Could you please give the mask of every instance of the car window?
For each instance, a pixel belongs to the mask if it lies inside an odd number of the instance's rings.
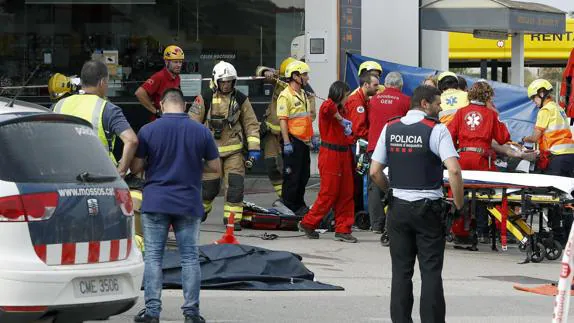
[[[0,126],[0,180],[19,182],[76,182],[80,173],[87,172],[91,175],[117,178],[118,174],[101,143],[91,128],[85,125],[76,123],[55,121],[24,121]]]

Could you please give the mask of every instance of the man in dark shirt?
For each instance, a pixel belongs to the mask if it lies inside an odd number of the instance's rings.
[[[145,170],[145,181],[142,205],[142,223],[144,236],[145,256],[144,286],[146,311],[135,317],[135,322],[158,322],[161,310],[162,270],[162,260],[169,227],[173,226],[180,254],[182,266],[184,304],[182,308],[186,323],[198,323],[206,321],[199,315],[199,299],[201,276],[198,251],[199,227],[203,212],[201,193],[201,180],[203,172],[222,173],[218,150],[212,135],[208,129],[199,123],[190,119],[184,111],[185,105],[182,92],[178,89],[169,89],[164,92],[161,102],[163,117],[142,127],[138,135],[140,143],[131,169],[135,174]]]

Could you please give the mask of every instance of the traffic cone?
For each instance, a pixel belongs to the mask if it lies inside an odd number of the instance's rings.
[[[214,244],[239,244],[239,241],[235,238],[234,233],[234,216],[235,216],[234,212],[231,212],[226,225],[226,231],[223,235],[222,238],[214,242]]]

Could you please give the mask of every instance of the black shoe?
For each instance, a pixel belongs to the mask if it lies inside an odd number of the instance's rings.
[[[384,231],[381,236],[380,241],[382,246],[387,247],[389,247],[390,243],[390,240],[387,232],[385,231]]]
[[[235,222],[234,225],[234,231],[242,231],[242,227],[240,223]],[[223,218],[223,221],[224,225],[227,225],[228,221],[228,218]]]
[[[319,233],[318,233],[314,230],[306,227],[299,221],[297,225],[300,232],[304,232],[306,236],[310,239],[319,239]]]
[[[307,206],[303,206],[298,209],[298,210],[294,212],[296,216],[304,217],[309,211],[309,208]]]
[[[203,317],[199,315],[194,315],[196,316],[185,316],[185,322],[183,323],[205,323],[206,321]]]
[[[356,243],[358,240],[353,236],[349,233],[335,233],[334,240],[339,241],[341,241],[351,243]]]
[[[155,317],[152,317],[145,314],[146,313],[146,309],[145,308],[141,310],[138,313],[134,318],[134,322],[139,323],[159,323],[159,318]]]

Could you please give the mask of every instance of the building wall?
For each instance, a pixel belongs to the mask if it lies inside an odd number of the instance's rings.
[[[338,60],[337,56],[338,50],[338,36],[337,23],[338,19],[337,4],[337,0],[305,0],[305,24],[307,56],[309,56],[308,51],[309,35],[318,35],[326,33],[325,48],[325,56],[323,60],[316,60],[312,57],[307,57],[307,61],[311,69],[310,78],[310,82],[318,96],[326,98],[330,84],[337,79],[337,66]],[[317,101],[318,107],[322,101]]]
[[[419,66],[419,7],[418,1],[372,0],[362,0],[362,55],[368,56],[396,63],[414,66]]]

